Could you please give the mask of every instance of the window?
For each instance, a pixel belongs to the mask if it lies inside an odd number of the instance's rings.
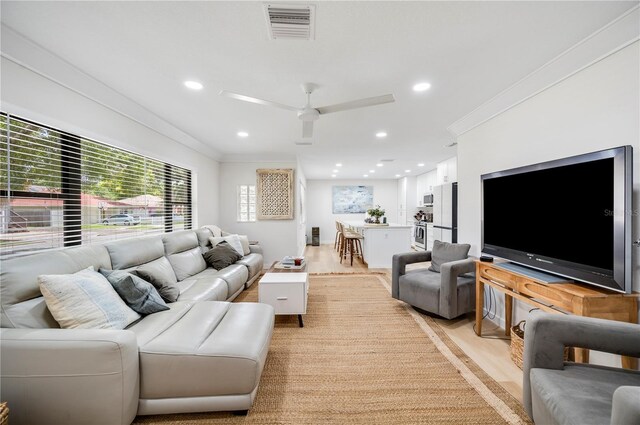
[[[256,185],[239,185],[237,196],[238,201],[237,208],[237,222],[256,222]]]
[[[191,228],[191,171],[182,168],[6,114],[0,112],[0,259],[20,253],[84,244],[97,243],[122,238]]]

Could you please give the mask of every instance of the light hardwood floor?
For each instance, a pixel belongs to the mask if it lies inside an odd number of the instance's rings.
[[[492,322],[485,319],[483,323],[483,338],[478,337],[473,329],[475,315],[471,314],[454,320],[435,318],[436,321],[449,337],[474,361],[489,375],[501,385],[518,400],[522,401],[522,371],[510,360],[509,341],[504,339],[504,330]],[[336,273],[377,271],[384,272],[390,276],[391,269],[369,269],[359,259],[355,259],[352,267],[347,259],[340,264],[339,256],[333,248],[333,245],[306,246],[305,256],[307,261],[307,271],[311,273]],[[414,267],[425,267],[428,263],[411,266]]]

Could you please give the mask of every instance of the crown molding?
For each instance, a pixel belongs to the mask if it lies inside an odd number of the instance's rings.
[[[106,108],[176,142],[216,160],[221,156],[218,151],[196,139],[184,131],[176,127],[141,105],[83,71],[4,24],[1,24],[0,33],[2,41],[0,49],[0,56],[92,101],[97,103]]]
[[[514,107],[532,97],[550,88],[575,74],[626,47],[640,39],[640,6],[635,6],[608,24],[560,54],[533,72],[523,78],[474,110],[450,125],[447,130],[456,138]]]

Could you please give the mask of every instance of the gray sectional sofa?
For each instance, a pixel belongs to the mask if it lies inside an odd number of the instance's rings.
[[[249,254],[235,264],[221,270],[207,268],[201,254],[207,250],[208,238],[212,235],[208,228],[118,241],[96,246],[76,247],[9,259],[2,262],[0,273],[0,350],[0,398],[10,404],[12,424],[129,424],[138,415],[207,411],[246,411],[253,403],[273,332],[274,312],[272,306],[255,303],[229,303],[258,278],[264,265],[259,245],[252,246]],[[86,268],[135,270],[138,266],[156,261],[162,257],[168,259],[178,279],[180,294],[177,301],[169,304],[170,309],[146,316],[123,330],[61,329],[48,310],[39,290],[37,276],[44,274],[70,274]]]

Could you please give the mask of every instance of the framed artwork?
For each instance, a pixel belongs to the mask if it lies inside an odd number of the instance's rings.
[[[333,214],[359,214],[366,213],[367,210],[373,206],[373,186],[332,186],[332,196]]]
[[[294,218],[294,200],[293,169],[256,169],[257,185],[257,220],[282,220]]]

